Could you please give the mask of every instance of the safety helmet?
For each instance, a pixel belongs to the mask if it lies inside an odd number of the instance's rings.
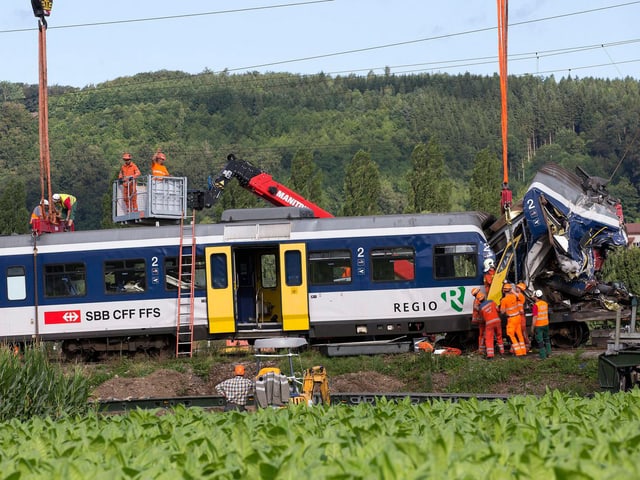
[[[525,283],[523,282],[519,282],[517,285],[517,286],[522,292],[526,291],[527,287]]]
[[[484,260],[484,272],[488,272],[490,269],[495,267],[495,264],[493,259],[492,259],[489,258]]]
[[[484,292],[479,291],[476,296],[476,298],[478,301],[482,301],[486,299],[486,296]]]
[[[57,194],[53,194],[52,199],[55,203],[56,202],[60,201],[61,198],[59,194],[55,193]]]
[[[534,293],[537,298],[541,298],[543,294],[541,290],[537,289]]]
[[[131,160],[132,158],[131,154],[129,153],[125,153],[122,155],[122,159],[125,160]]]
[[[477,296],[480,292],[480,288],[476,287],[475,287],[471,290],[471,294],[474,296]]]
[[[245,369],[243,365],[236,365],[234,369],[234,374],[237,376],[243,376],[245,373]]]
[[[508,292],[512,291],[512,287],[511,283],[506,282],[503,284],[502,291],[504,292]]]
[[[158,160],[166,160],[166,156],[162,152],[158,152],[157,154],[156,152],[155,159]]]
[[[46,207],[47,205],[48,207],[49,203],[47,199],[44,199],[44,202],[43,202]]]

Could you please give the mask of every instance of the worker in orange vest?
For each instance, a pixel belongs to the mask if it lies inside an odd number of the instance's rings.
[[[152,156],[151,172],[152,176],[160,177],[165,176],[169,176],[169,173],[165,165],[166,158],[165,154],[159,150]]]
[[[485,293],[480,291],[476,295],[476,300],[480,301],[479,308],[479,313],[485,325],[485,333],[486,355],[487,359],[491,359],[495,356],[494,339],[496,340],[500,354],[500,355],[504,355],[504,347],[502,335],[502,323],[497,306],[494,301],[487,299]]]
[[[140,176],[140,171],[137,166],[132,160],[132,157],[130,153],[124,153],[122,156],[123,164],[120,169],[118,177],[123,189],[123,197],[127,213],[138,211],[136,178]]]
[[[525,348],[521,327],[520,310],[517,298],[510,283],[504,283],[502,291],[503,291],[503,297],[500,303],[500,313],[507,317],[507,334],[511,340],[513,353],[517,356],[522,356],[526,355],[526,346]]]
[[[471,291],[472,295],[474,296],[474,300],[472,310],[472,316],[471,323],[477,326],[479,330],[478,343],[478,350],[480,354],[484,355],[486,351],[485,342],[485,323],[483,318],[479,310],[479,306],[481,302],[478,298],[478,294],[482,293],[479,287],[474,287]]]
[[[536,290],[534,294],[537,300],[532,307],[533,320],[532,323],[532,335],[534,335],[539,349],[539,358],[544,359],[551,355],[551,348],[549,332],[549,310],[548,303],[541,299],[543,294],[541,290]]]

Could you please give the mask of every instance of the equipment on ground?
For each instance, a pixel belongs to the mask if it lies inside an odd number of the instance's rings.
[[[307,340],[297,337],[277,337],[273,338],[256,339],[254,345],[256,359],[258,363],[258,374],[256,378],[256,400],[258,407],[284,407],[287,403],[296,404],[317,405],[321,404],[330,405],[330,396],[327,372],[323,366],[315,366],[305,370],[301,378],[296,376],[293,360],[294,356],[299,358],[301,348],[307,347]],[[289,375],[282,374],[280,368],[274,367],[261,367],[262,360],[269,359],[288,358],[289,364]]]

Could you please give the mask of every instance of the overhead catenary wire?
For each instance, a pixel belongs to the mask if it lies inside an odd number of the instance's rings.
[[[493,30],[495,26],[450,33],[441,35],[346,50],[311,56],[306,56],[251,65],[235,67],[228,67],[223,70],[213,70],[212,73],[246,71],[254,69],[300,62],[336,56],[352,54],[454,37],[473,34]],[[69,25],[51,26],[50,28],[61,29],[123,24],[138,22],[163,21],[188,17],[195,17],[236,13],[240,13],[252,10],[261,10],[305,5],[329,2],[334,0],[312,0],[312,1],[235,9],[164,16],[120,20]],[[640,4],[640,0],[639,0],[544,17],[512,23],[508,27],[514,27],[565,18],[575,16],[589,14]],[[410,70],[394,73],[413,73],[480,65],[495,62],[495,56],[493,61],[482,62],[488,57],[481,57],[477,59],[463,60],[445,60],[430,68],[419,70]],[[640,61],[640,58],[606,64],[581,65],[535,72],[541,74],[548,74],[558,72],[569,72],[591,68],[596,68],[613,65],[618,65]],[[397,69],[420,64],[361,68],[348,72],[367,71],[378,69],[391,68]],[[599,43],[596,48],[609,47],[623,45],[626,41],[621,42]],[[11,29],[9,30],[0,30],[0,34],[21,32],[29,29]],[[339,74],[347,72],[343,70],[330,72],[328,74]],[[540,59],[545,52],[536,52]],[[529,53],[530,58],[536,58],[534,54]],[[565,53],[569,53],[570,49],[563,49]],[[452,66],[451,62],[459,64]],[[610,55],[605,52],[610,59]],[[638,40],[629,40],[633,42]]]

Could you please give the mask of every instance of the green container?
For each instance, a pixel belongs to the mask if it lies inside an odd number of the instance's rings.
[[[640,376],[640,347],[631,347],[612,353],[604,353],[599,356],[598,367],[598,378],[600,386],[603,390],[615,392],[628,390],[639,384]]]

